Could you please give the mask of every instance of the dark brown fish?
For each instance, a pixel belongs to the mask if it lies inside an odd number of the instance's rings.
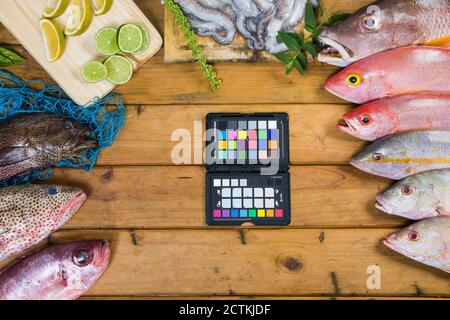
[[[7,121],[0,126],[0,181],[32,172],[37,169],[57,164],[59,162],[70,159],[98,145],[97,141],[90,138],[90,132],[88,128],[76,122],[57,115],[45,113],[38,113],[36,114],[28,114],[15,117]]]

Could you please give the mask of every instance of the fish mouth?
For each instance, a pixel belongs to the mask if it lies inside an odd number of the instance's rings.
[[[72,217],[79,209],[84,203],[85,202],[87,198],[86,194],[82,191],[81,191],[77,193],[67,205],[61,208],[60,213],[59,219],[63,219],[63,217]]]
[[[393,210],[392,210],[384,199],[383,200],[379,194],[376,198],[375,208],[389,214],[393,214]]]
[[[358,161],[353,159],[351,159],[350,162],[351,165],[360,170],[366,172],[371,173],[369,168],[365,166],[365,165]]]
[[[102,269],[104,271],[109,263],[110,258],[111,246],[111,242],[108,240],[101,240],[101,245],[99,249],[99,254],[98,259],[95,260],[95,265]]]
[[[341,67],[345,67],[352,63],[356,61],[354,52],[350,49],[337,41],[327,37],[323,36],[319,36],[319,41],[330,47],[321,51],[318,56],[318,61]]]
[[[357,130],[356,129],[351,123],[350,123],[345,119],[341,119],[337,124],[337,128],[338,128],[342,131],[346,133],[351,133]]]

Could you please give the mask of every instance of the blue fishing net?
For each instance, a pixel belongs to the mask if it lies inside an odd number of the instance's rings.
[[[5,71],[0,71],[0,121],[22,114],[38,113],[42,112],[53,113],[76,121],[86,126],[91,130],[91,134],[98,142],[98,147],[85,152],[79,157],[61,162],[55,166],[60,167],[82,168],[89,172],[93,169],[100,151],[112,145],[116,139],[118,134],[125,123],[126,115],[126,110],[120,95],[112,93],[102,99],[95,98],[85,105],[79,106],[74,102],[57,86],[39,80],[23,81],[10,73]],[[52,174],[51,167],[37,170],[29,174],[0,182],[0,186],[14,185],[28,183],[36,179],[46,180],[50,178]]]

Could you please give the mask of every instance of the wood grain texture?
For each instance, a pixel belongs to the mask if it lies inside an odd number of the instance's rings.
[[[379,242],[393,229],[345,230],[326,230],[324,242],[319,240],[322,230],[247,230],[243,232],[236,230],[136,230],[126,231],[78,230],[58,232],[52,236],[51,241],[56,242],[74,240],[103,238],[112,240],[112,258],[108,270],[88,295],[188,295],[218,295],[222,296],[239,295],[265,296],[270,295],[345,295],[450,296],[450,284],[446,273],[416,263],[392,251]],[[382,271],[381,290],[367,290],[367,268],[372,265],[378,265]]]
[[[102,153],[98,163],[102,165],[172,165],[172,149],[181,142],[187,142],[191,147],[191,161],[185,164],[194,164],[194,151],[197,152],[203,148],[205,144],[202,139],[202,132],[195,131],[196,126],[204,129],[206,115],[210,112],[268,112],[272,111],[288,113],[290,125],[290,156],[292,164],[348,164],[350,157],[367,144],[346,134],[337,129],[336,124],[343,114],[351,110],[349,105],[323,105],[316,105],[212,105],[207,107],[199,105],[165,106],[148,106],[137,105],[128,107],[127,121],[116,143]],[[181,138],[179,134],[184,133],[178,130],[188,130],[190,141],[185,138]],[[201,152],[198,157],[203,157]]]
[[[204,167],[152,166],[148,167],[97,167],[92,174],[78,170],[66,169],[57,169],[51,183],[79,185],[87,192],[89,199],[77,214],[66,224],[65,228],[205,228],[205,218],[204,177],[206,172]],[[389,179],[373,178],[350,167],[330,166],[312,166],[298,167],[291,167],[291,200],[292,222],[289,228],[381,227],[404,226],[406,220],[382,213],[374,208],[374,196],[390,184]]]
[[[86,83],[80,76],[80,70],[82,65],[91,60],[105,59],[96,49],[94,43],[95,36],[100,29],[107,26],[118,28],[125,23],[140,23],[147,29],[151,40],[149,48],[141,54],[131,57],[136,70],[158,52],[162,45],[162,39],[158,32],[148,19],[139,9],[132,0],[126,0],[116,1],[108,13],[100,16],[95,16],[88,30],[80,36],[72,37],[66,37],[66,44],[63,56],[58,60],[49,64],[47,60],[39,23],[46,0],[0,0],[0,20],[59,85],[76,102],[81,105],[85,104],[94,97],[103,97],[114,89],[115,85],[107,81],[103,81],[93,84]],[[67,13],[55,20],[62,27],[67,19]]]

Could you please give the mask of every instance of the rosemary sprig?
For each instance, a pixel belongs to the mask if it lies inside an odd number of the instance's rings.
[[[175,20],[177,24],[183,32],[186,40],[190,49],[191,49],[193,58],[197,61],[200,66],[201,70],[209,81],[211,89],[214,92],[219,89],[223,82],[221,79],[219,79],[213,66],[208,63],[206,58],[204,55],[203,50],[198,43],[196,34],[194,32],[187,18],[182,11],[178,4],[177,4],[172,0],[165,0],[165,4]]]
[[[318,56],[319,49],[323,49],[324,47],[322,43],[318,40],[319,33],[324,29],[334,24],[339,21],[343,20],[349,16],[349,14],[338,14],[334,15],[329,12],[326,15],[320,5],[318,9],[320,21],[316,18],[316,14],[312,2],[308,0],[306,4],[305,13],[305,30],[310,34],[306,37],[301,33],[285,32],[278,32],[277,39],[280,43],[284,43],[288,47],[288,51],[280,53],[274,55],[277,59],[285,63],[285,74],[289,75],[294,68],[304,76],[308,63],[308,54],[315,58]]]

